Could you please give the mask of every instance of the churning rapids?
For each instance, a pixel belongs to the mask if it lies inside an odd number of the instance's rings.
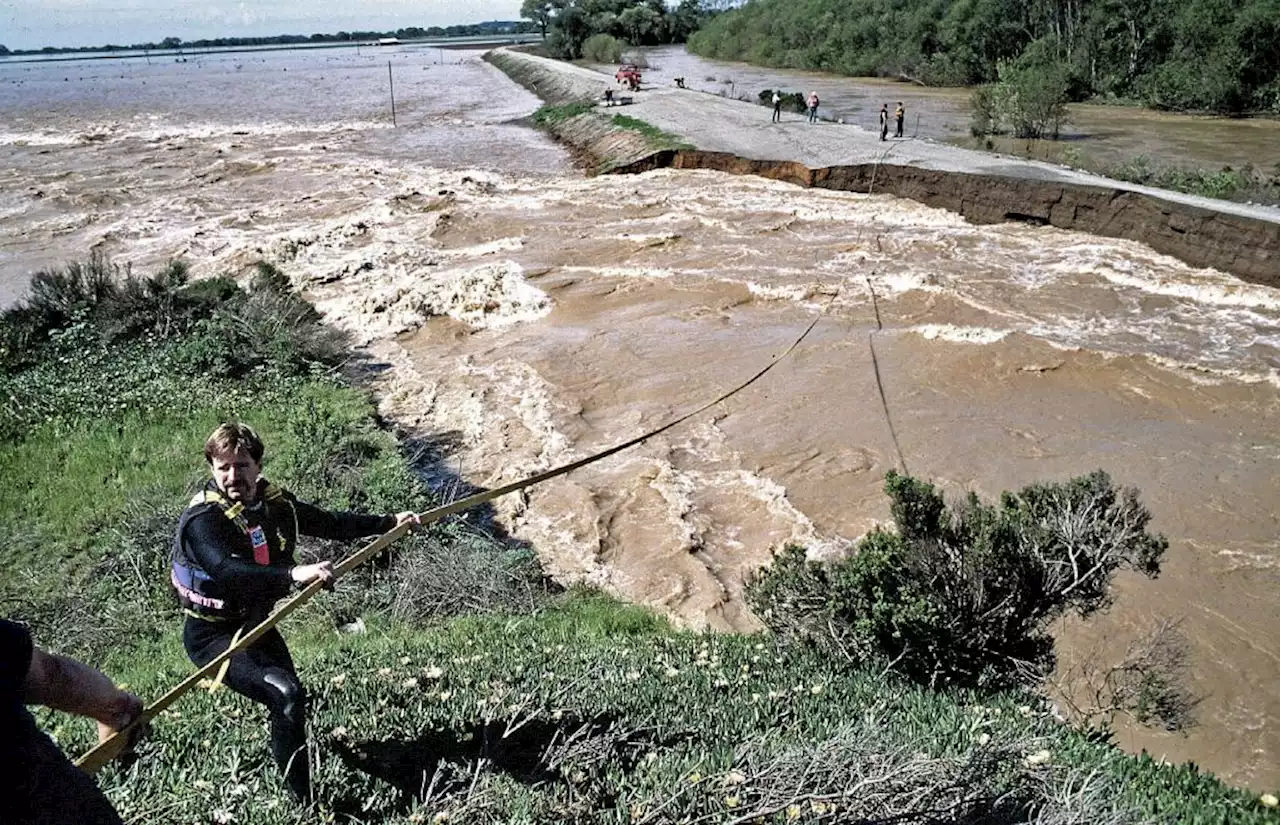
[[[471,53],[402,48],[209,55],[0,65],[0,304],[14,301],[32,271],[102,252],[143,272],[180,256],[200,275],[241,271],[262,257],[278,262],[321,309],[391,368],[380,378],[384,412],[447,450],[447,463],[469,483],[491,487],[587,454],[660,424],[747,377],[788,345],[823,306],[826,315],[803,346],[764,380],[697,419],[635,450],[498,503],[499,520],[564,580],[586,580],[700,627],[750,629],[756,625],[740,600],[742,579],[787,541],[834,553],[888,515],[881,479],[899,460],[875,381],[870,346],[875,345],[890,419],[908,469],[956,494],[971,488],[982,495],[1101,468],[1138,489],[1172,544],[1159,580],[1121,577],[1116,607],[1087,625],[1062,628],[1064,663],[1114,654],[1161,617],[1181,618],[1193,644],[1193,690],[1207,697],[1189,736],[1124,729],[1122,744],[1200,763],[1231,782],[1271,790],[1280,782],[1280,464],[1280,292],[1154,254],[1142,245],[1023,225],[970,226],[957,216],[894,198],[802,189],[764,180],[693,171],[584,179],[561,148],[515,122],[539,103]],[[394,62],[397,128],[390,123],[387,58]]]

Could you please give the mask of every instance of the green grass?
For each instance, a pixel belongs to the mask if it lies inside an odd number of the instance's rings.
[[[593,111],[596,107],[592,101],[576,101],[561,105],[544,105],[534,112],[533,119],[538,126],[545,127],[557,124],[582,114]]]
[[[656,148],[691,149],[696,148],[678,136],[664,131],[644,121],[628,116],[615,114],[610,120],[615,126],[637,132],[646,137]]]

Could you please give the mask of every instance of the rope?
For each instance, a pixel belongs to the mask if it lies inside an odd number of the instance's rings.
[[[76,765],[89,773],[95,773],[122,752],[133,733],[147,724],[208,675],[215,672],[234,655],[249,647],[285,618],[307,602],[326,586],[324,582],[316,580],[280,604],[269,616],[220,654],[195,671],[142,711],[139,717],[77,759]],[[788,348],[751,377],[709,402],[659,427],[627,441],[578,460],[493,489],[478,493],[419,514],[420,525],[427,525],[497,498],[544,482],[601,460],[663,433],[735,395],[755,383],[795,350],[817,325],[838,295],[837,291],[822,310]],[[348,557],[334,568],[335,581],[370,559],[409,531],[408,523],[399,525]]]
[[[869,276],[864,276],[872,301],[876,324],[876,329],[868,333],[868,342],[872,363],[874,375],[883,412],[897,457],[900,470],[905,475],[909,475],[905,460],[888,406],[874,343],[875,334],[883,331],[882,321],[878,305],[878,300]]]

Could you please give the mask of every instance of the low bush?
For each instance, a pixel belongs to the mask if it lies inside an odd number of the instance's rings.
[[[806,113],[808,108],[804,93],[798,92],[789,92],[778,90],[781,100],[782,111]],[[760,105],[772,107],[773,89],[764,89],[758,94],[757,99]]]
[[[624,52],[628,46],[625,42],[608,34],[598,33],[586,39],[582,47],[582,58],[588,61],[598,63],[618,63],[622,58]]]
[[[1108,604],[1110,583],[1117,569],[1130,569],[1155,577],[1167,540],[1145,532],[1150,516],[1131,488],[1117,489],[1102,471],[1059,484],[1034,485],[1002,496],[998,506],[984,504],[973,493],[950,510],[934,486],[891,471],[885,483],[897,532],[876,529],[866,535],[848,557],[825,563],[807,561],[802,548],[790,547],[747,583],[747,600],[759,617],[783,639],[821,648],[853,662],[882,661],[921,683],[989,688],[1038,683],[1055,665],[1048,625],[1068,612],[1086,616]]]

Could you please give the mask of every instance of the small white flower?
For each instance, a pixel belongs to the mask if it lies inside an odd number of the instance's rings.
[[[985,746],[990,742],[991,738],[989,734],[984,732],[985,733],[980,734],[977,741],[980,746]]]
[[[641,672],[633,670],[627,672],[625,676],[626,680],[631,682],[638,681],[641,677]]]
[[[406,665],[410,664],[411,659],[407,656],[400,658],[400,665]]]
[[[1263,806],[1274,808],[1280,805],[1280,801],[1275,794],[1268,793],[1260,795],[1259,800]]]
[[[338,726],[330,731],[330,736],[335,739],[342,739],[347,737],[348,731],[346,727],[342,726]]]
[[[402,683],[402,687],[411,689],[419,687],[419,682],[417,678],[413,677],[405,679]]]
[[[442,691],[439,695],[439,699],[442,701],[447,701],[452,695],[451,691]]]
[[[1027,766],[1036,766],[1045,764],[1051,761],[1052,755],[1050,751],[1046,749],[1027,756],[1024,761]]]
[[[821,684],[814,684],[810,689],[811,694],[816,695],[821,694],[824,690],[824,686]]]
[[[444,675],[444,671],[439,666],[432,666],[429,668],[423,668],[423,674],[425,678],[434,680],[439,679]]]
[[[392,669],[388,667],[378,669],[378,675],[383,678],[390,677],[393,673]]]
[[[746,781],[745,775],[735,769],[724,776],[724,785],[739,785]]]
[[[230,811],[222,810],[214,810],[211,815],[212,819],[219,825],[228,825],[234,822],[234,816]]]

